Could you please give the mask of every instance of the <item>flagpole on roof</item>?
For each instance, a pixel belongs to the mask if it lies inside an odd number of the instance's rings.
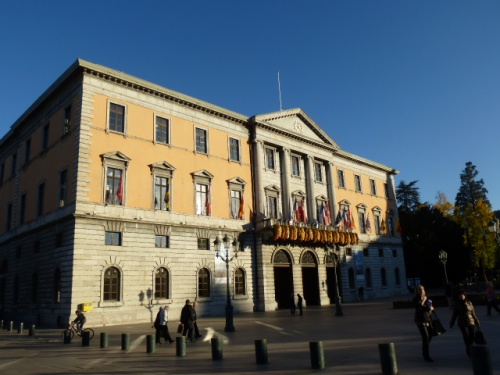
[[[278,83],[279,95],[280,111],[283,111],[282,98],[281,89],[280,78],[280,74],[279,70],[277,71]]]

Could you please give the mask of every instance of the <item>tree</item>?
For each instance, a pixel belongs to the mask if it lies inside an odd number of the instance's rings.
[[[415,186],[418,181],[413,181],[407,184],[403,181],[401,181],[398,186],[396,190],[396,198],[399,204],[398,208],[399,212],[415,212],[420,205],[420,195],[418,187]]]
[[[487,197],[488,190],[484,186],[484,179],[476,180],[476,176],[480,173],[476,170],[476,166],[471,163],[473,162],[467,162],[465,168],[460,175],[461,184],[455,200],[455,204],[458,208],[460,212],[464,213],[470,204],[475,209],[477,202],[481,199],[487,206],[491,208],[491,205]]]
[[[437,201],[435,205],[434,203],[434,208],[438,209],[445,217],[449,217],[453,216],[453,212],[455,208],[452,203],[448,201],[446,195],[442,192],[438,192],[436,197]]]

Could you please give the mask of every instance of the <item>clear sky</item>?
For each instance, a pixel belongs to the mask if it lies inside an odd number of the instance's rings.
[[[494,210],[500,210],[500,155],[500,0],[410,0],[320,1],[272,0],[178,1],[156,0],[42,0],[0,1],[0,136],[4,135],[25,110],[78,58],[107,66],[248,116],[278,111],[280,107],[277,72],[280,71],[282,101],[284,109],[301,108],[345,150],[400,170],[396,183],[417,180],[423,202],[435,203],[437,192],[442,191],[452,203],[460,186],[460,174],[469,160],[475,165],[484,181]]]

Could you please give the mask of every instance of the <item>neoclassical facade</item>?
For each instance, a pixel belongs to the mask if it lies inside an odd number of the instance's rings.
[[[199,315],[224,315],[227,280],[235,313],[271,310],[288,307],[293,292],[303,294],[306,306],[333,304],[334,268],[325,246],[340,253],[339,284],[344,301],[355,301],[357,287],[364,286],[367,299],[404,293],[406,283],[401,240],[394,227],[397,220],[393,169],[347,153],[300,109],[248,117],[123,73],[78,59],[12,126],[0,141],[0,316],[5,319],[16,319],[44,326],[63,326],[78,306],[88,309],[88,323],[95,326],[152,320],[158,306],[169,304],[173,315],[179,314],[185,299],[197,300]],[[229,275],[215,251],[215,242],[230,239],[229,255],[238,255],[230,262]]]

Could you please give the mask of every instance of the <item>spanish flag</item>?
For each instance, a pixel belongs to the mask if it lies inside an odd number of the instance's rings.
[[[238,219],[243,219],[244,213],[244,198],[243,193],[241,194],[239,210],[238,215]]]
[[[167,181],[166,189],[164,197],[165,207],[166,210],[169,211],[170,211],[170,181]]]

